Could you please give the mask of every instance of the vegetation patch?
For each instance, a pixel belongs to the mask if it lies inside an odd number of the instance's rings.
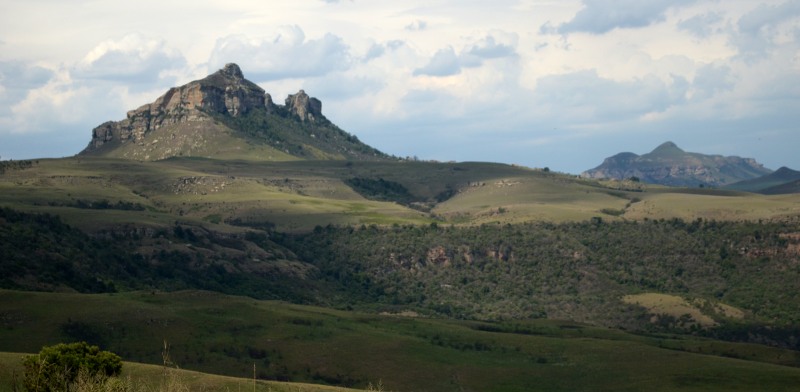
[[[392,201],[401,204],[408,204],[415,200],[414,196],[410,193],[406,187],[399,183],[393,181],[389,181],[382,178],[375,179],[365,178],[352,178],[344,181],[357,192],[368,199],[382,201]]]
[[[711,327],[718,324],[713,317],[705,313],[691,301],[679,296],[655,293],[645,293],[643,294],[629,295],[622,297],[625,303],[635,304],[644,307],[652,316],[650,320],[654,323],[665,324],[673,324],[668,326],[676,328],[688,328],[694,325],[705,327]]]

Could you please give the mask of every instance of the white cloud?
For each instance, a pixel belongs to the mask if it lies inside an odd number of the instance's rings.
[[[325,75],[331,72],[344,70],[350,67],[353,62],[349,47],[342,38],[330,33],[316,39],[306,39],[305,34],[299,26],[282,26],[274,36],[267,38],[252,38],[242,35],[227,36],[218,40],[209,60],[209,70],[221,68],[224,64],[234,62],[240,65],[248,76],[255,81],[260,82],[288,78],[299,78]]]
[[[323,101],[325,115],[344,129],[390,153],[442,159],[496,160],[580,172],[621,149],[645,152],[669,138],[686,149],[705,152],[703,144],[728,149],[718,152],[752,156],[752,135],[759,134],[766,146],[757,151],[778,151],[789,166],[800,168],[800,157],[785,146],[800,144],[797,108],[800,101],[800,6],[794,0],[646,0],[504,1],[500,4],[475,1],[358,2],[341,0],[306,0],[265,4],[246,0],[197,0],[191,8],[148,0],[136,3],[74,2],[16,2],[0,19],[0,152],[5,158],[25,135],[52,140],[70,135],[82,146],[88,141],[90,129],[104,121],[124,119],[125,111],[154,100],[168,88],[201,78],[232,61],[240,65],[246,78],[261,84],[278,101],[302,88]],[[187,16],[176,23],[174,15],[180,12]],[[715,143],[721,138],[742,143]],[[97,37],[114,37],[100,43]]]
[[[101,43],[91,50],[76,66],[73,75],[79,79],[94,79],[127,83],[130,87],[142,87],[151,85],[160,81],[168,72],[186,67],[186,60],[179,51],[168,47],[164,40],[156,39],[150,39],[138,34],[129,34],[118,40],[108,40]]]
[[[516,48],[518,41],[517,34],[494,31],[466,45],[458,55],[450,45],[437,51],[425,66],[415,69],[413,75],[418,76],[450,76],[459,74],[463,68],[471,68],[483,66],[484,61],[512,57],[517,57]]]

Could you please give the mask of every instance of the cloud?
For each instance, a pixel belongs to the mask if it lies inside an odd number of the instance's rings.
[[[405,30],[410,31],[422,31],[427,29],[427,22],[423,20],[416,20],[410,24],[405,27]]]
[[[228,36],[217,41],[209,60],[210,69],[215,70],[227,63],[234,62],[240,65],[246,72],[246,77],[259,82],[283,79],[323,76],[331,72],[345,70],[352,65],[351,48],[338,36],[328,33],[320,38],[307,40],[302,29],[296,26],[282,26],[274,37],[268,38],[251,38],[241,35]]]
[[[21,61],[6,61],[0,63],[0,85],[9,90],[28,89],[39,87],[46,83],[55,75],[52,70],[33,64],[26,63]]]
[[[459,74],[463,68],[473,68],[481,66],[487,60],[517,57],[516,49],[518,38],[517,34],[494,31],[467,45],[457,54],[451,46],[438,50],[425,66],[417,69],[413,72],[414,76],[424,75],[429,76],[450,76]]]
[[[516,34],[506,34],[506,42],[502,42],[493,35],[488,35],[477,42],[469,46],[465,51],[467,54],[485,59],[490,59],[507,57],[516,55],[517,38]]]
[[[776,25],[780,23],[800,16],[800,4],[796,1],[788,1],[784,3],[776,6],[761,4],[755,9],[741,17],[738,22],[738,27],[740,32],[748,34],[758,34],[761,29],[767,27]]]
[[[695,0],[649,0],[645,1],[637,0],[583,0],[583,8],[569,21],[553,29],[547,24],[542,26],[541,32],[556,32],[562,34],[581,32],[596,34],[602,34],[618,28],[642,28],[665,20],[665,13],[670,8],[693,2]]]
[[[713,12],[708,13],[694,16],[688,19],[682,20],[677,24],[678,29],[681,30],[686,31],[699,38],[705,38],[709,36],[713,33],[721,29],[714,27],[724,19],[721,14]]]
[[[569,122],[580,124],[600,124],[612,121],[631,121],[653,113],[663,112],[672,106],[681,103],[685,98],[687,85],[684,79],[675,76],[668,84],[652,75],[627,81],[617,81],[600,77],[595,70],[584,70],[561,75],[551,75],[539,79],[535,93],[535,99],[539,106],[545,110],[545,114],[555,116]]]
[[[363,59],[364,62],[369,62],[369,61],[380,57],[384,55],[387,51],[394,51],[406,44],[405,42],[400,40],[392,40],[382,44],[374,43],[370,46],[365,55]]]
[[[94,47],[74,68],[73,76],[77,79],[87,79],[102,80],[126,83],[131,86],[145,88],[160,81],[168,72],[186,67],[186,60],[180,52],[167,46],[165,41],[157,39],[150,39],[138,34],[129,34],[118,40],[107,40]]]
[[[429,76],[449,76],[459,74],[461,71],[461,65],[458,57],[453,48],[448,46],[448,47],[438,50],[431,59],[428,64],[413,71],[413,75],[416,76],[424,75]]]
[[[800,3],[792,0],[775,6],[762,4],[740,17],[736,25],[738,31],[732,32],[731,43],[739,49],[740,55],[751,61],[762,61],[768,52],[779,46],[797,45],[800,38],[800,33],[796,23],[786,23],[800,18]]]
[[[734,81],[731,74],[731,68],[724,65],[718,65],[708,64],[698,69],[692,83],[692,88],[693,92],[692,97],[693,100],[709,98],[719,92],[732,90],[734,87]]]

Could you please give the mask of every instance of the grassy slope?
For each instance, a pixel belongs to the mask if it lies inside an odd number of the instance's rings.
[[[136,386],[145,385],[147,390],[157,390],[160,386],[171,385],[180,385],[186,387],[190,390],[214,391],[253,390],[253,378],[237,378],[172,368],[167,371],[166,375],[163,366],[130,362],[124,362],[123,371],[119,377],[132,380]],[[350,389],[314,384],[297,383],[257,380],[256,387],[258,391],[287,392],[339,392],[354,391]],[[0,392],[12,392],[11,380],[22,372],[21,361],[27,354],[0,352]]]
[[[505,165],[484,163],[373,162],[317,161],[265,162],[238,160],[227,161],[196,158],[179,158],[156,162],[148,162],[83,157],[79,158],[38,160],[30,169],[8,170],[0,176],[0,205],[24,210],[59,214],[68,222],[89,231],[131,223],[139,225],[163,226],[179,221],[188,224],[209,226],[218,231],[238,230],[218,223],[238,219],[244,223],[275,225],[278,230],[308,230],[317,225],[388,224],[424,224],[443,219],[446,223],[469,224],[539,220],[554,221],[583,221],[599,215],[607,219],[655,219],[677,217],[692,220],[697,217],[725,220],[786,218],[800,216],[800,199],[796,196],[765,196],[709,190],[696,190],[647,186],[643,193],[611,189],[606,185],[580,180],[573,177]],[[345,181],[352,178],[382,179],[403,185],[420,205],[430,208],[433,215],[391,202],[369,200],[346,185]],[[103,210],[74,208],[80,200],[136,203],[146,211]]]
[[[255,362],[260,378],[278,378],[310,382],[344,384],[362,388],[381,379],[388,390],[410,391],[482,390],[527,391],[533,390],[562,391],[590,390],[711,391],[793,390],[800,381],[800,369],[791,366],[800,365],[798,353],[755,345],[727,343],[689,337],[637,336],[618,331],[562,322],[541,320],[508,325],[368,315],[193,291],[166,294],[137,292],[109,295],[54,294],[0,291],[0,312],[3,316],[0,332],[0,350],[11,352],[36,352],[41,346],[79,337],[98,341],[104,347],[122,355],[123,359],[160,364],[162,340],[169,340],[172,360],[182,368],[249,378]]]

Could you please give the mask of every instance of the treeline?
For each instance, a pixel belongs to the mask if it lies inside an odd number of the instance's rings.
[[[112,210],[137,211],[143,211],[146,209],[144,204],[120,200],[114,202],[104,199],[95,201],[91,200],[78,199],[73,202],[69,203],[51,201],[47,203],[48,206],[71,207],[83,209]]]
[[[696,333],[727,340],[748,341],[798,348],[800,313],[800,227],[795,223],[765,223],[665,220],[631,222],[535,223],[458,227],[433,224],[426,226],[396,226],[318,227],[310,233],[294,234],[255,230],[244,236],[226,235],[177,223],[172,227],[155,230],[136,229],[89,236],[51,215],[23,213],[2,207],[0,215],[0,287],[35,290],[61,290],[67,287],[83,293],[136,289],[203,289],[264,299],[276,299],[350,309],[398,312],[410,310],[425,314],[455,318],[498,321],[549,317],[650,332]],[[711,312],[720,325],[711,329],[689,328],[678,322],[651,323],[651,316],[643,308],[622,302],[623,295],[655,292],[730,304],[748,312],[744,320],[732,320]]]
[[[33,214],[0,207],[0,287],[12,289],[51,291],[70,289],[85,293],[97,293],[136,289],[178,290],[183,289],[202,289],[266,299],[280,299],[298,302],[312,302],[318,289],[312,280],[290,273],[297,263],[291,252],[271,242],[266,235],[255,232],[240,238],[222,235],[204,230],[176,225],[170,229],[118,231],[91,236],[62,222],[58,216],[47,214]],[[249,249],[259,249],[260,260],[255,260]],[[313,268],[308,267],[305,274],[313,276]]]
[[[8,160],[4,161],[0,160],[0,174],[4,174],[7,170],[22,170],[30,168],[33,166],[34,162],[30,160],[18,160],[16,161],[12,160]]]

